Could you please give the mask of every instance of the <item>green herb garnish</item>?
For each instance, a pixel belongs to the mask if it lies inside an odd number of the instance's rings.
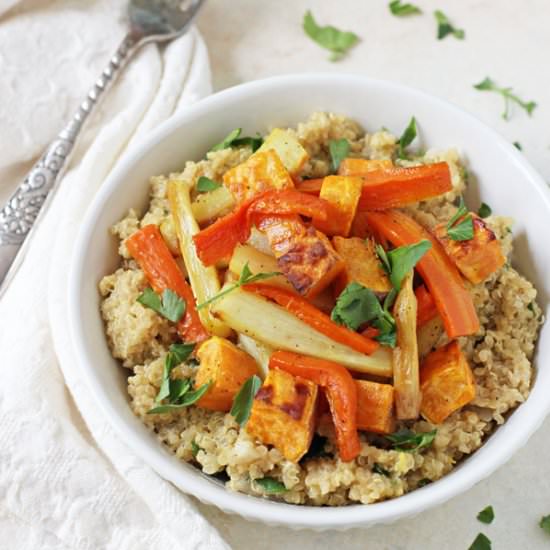
[[[144,290],[144,291],[136,300],[144,306],[148,307],[172,322],[177,323],[185,313],[186,307],[186,302],[177,295],[176,293],[169,289],[164,290],[161,297],[149,287]]]
[[[390,472],[386,469],[381,466],[378,463],[374,463],[372,470],[373,472],[386,477],[391,477]]]
[[[204,384],[196,390],[184,392],[175,403],[170,403],[156,407],[148,411],[147,414],[159,414],[168,413],[192,405],[202,397],[211,386],[212,382],[211,381]],[[190,387],[189,383],[188,389]]]
[[[484,533],[479,533],[471,545],[468,550],[491,550],[492,547],[490,539],[483,534]]]
[[[422,10],[418,6],[408,3],[402,4],[400,0],[394,0],[389,3],[389,8],[391,13],[396,16],[401,17],[418,14],[422,14]]]
[[[515,141],[516,142],[513,142],[514,147],[516,147],[519,151],[523,151],[522,146],[519,142]]]
[[[197,443],[194,439],[191,443],[191,451],[194,457],[196,457],[199,451],[204,449],[202,449]]]
[[[199,310],[203,308],[222,297],[240,287],[246,284],[250,284],[262,280],[276,276],[281,275],[281,272],[261,272],[253,275],[248,266],[248,262],[246,262],[242,269],[239,279],[237,282],[231,285],[209,299],[197,305],[195,309]]]
[[[255,479],[254,482],[258,485],[268,494],[279,494],[288,491],[285,485],[281,482],[271,477],[267,476],[266,477]]]
[[[398,153],[398,157],[402,159],[406,159],[407,157],[405,150],[412,142],[416,138],[417,134],[416,120],[414,116],[413,116],[405,130],[397,142],[399,145]]]
[[[232,131],[219,143],[213,146],[209,151],[218,151],[229,148],[232,144],[240,135],[242,131],[242,128],[237,128]]]
[[[487,77],[484,80],[474,86],[475,89],[482,91],[491,91],[499,94],[503,97],[505,104],[505,108],[502,114],[502,118],[509,121],[509,112],[510,102],[516,103],[527,112],[530,117],[537,106],[537,103],[533,101],[526,102],[522,100],[516,95],[512,93],[512,87],[499,87],[491,78]],[[519,148],[521,151],[521,146]]]
[[[237,128],[232,131],[219,143],[213,146],[209,151],[217,151],[233,147],[246,146],[250,146],[253,153],[263,144],[263,138],[259,135],[255,137],[246,136],[240,137],[243,128]]]
[[[332,170],[336,173],[342,160],[343,160],[349,155],[350,145],[347,139],[343,138],[338,140],[329,140],[329,150],[331,158]]]
[[[176,380],[172,381],[170,378],[171,370],[186,360],[192,352],[196,344],[172,344],[165,358],[163,373],[163,376],[160,389],[155,401],[159,403],[165,398],[177,392],[179,396],[183,395],[180,384],[186,382],[190,385],[189,381],[185,380]],[[174,384],[174,389],[170,388],[172,384]]]
[[[479,512],[477,516],[476,516],[479,521],[486,524],[490,524],[494,520],[495,514],[494,516],[494,511],[492,506],[488,506]]]
[[[539,523],[539,526],[545,531],[549,534],[550,534],[550,515],[548,515],[542,517]]]
[[[434,441],[437,431],[436,429],[429,432],[417,433],[409,429],[403,429],[390,435],[386,435],[385,438],[391,442],[395,450],[406,452],[417,452],[424,448],[429,447]]]
[[[423,478],[418,482],[417,487],[417,488],[421,488],[431,483],[433,481],[427,478]]]
[[[492,215],[492,210],[490,206],[484,202],[482,202],[478,210],[478,215],[482,218],[486,218]]]
[[[254,398],[263,383],[257,375],[253,375],[245,381],[237,394],[235,395],[230,413],[234,417],[236,422],[242,427],[248,420],[251,410]]]
[[[330,59],[332,61],[336,61],[342,58],[350,48],[354,46],[359,41],[359,37],[355,33],[347,31],[342,31],[332,26],[319,26],[314,19],[312,13],[308,10],[304,16],[303,21],[303,30],[310,38],[326,49],[332,52]]]
[[[217,182],[216,182],[209,178],[204,176],[200,176],[197,181],[196,188],[197,192],[202,193],[214,191],[223,185]]]
[[[471,240],[474,236],[474,228],[472,216],[469,215],[462,196],[460,199],[459,205],[457,210],[446,226],[448,238],[457,241],[462,241]]]
[[[437,34],[437,39],[441,40],[450,34],[456,38],[462,40],[465,36],[465,31],[462,29],[455,28],[450,22],[445,14],[441,10],[437,10],[433,12],[438,25]]]

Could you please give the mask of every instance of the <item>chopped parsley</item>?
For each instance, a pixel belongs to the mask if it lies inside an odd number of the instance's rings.
[[[214,191],[223,185],[205,176],[199,176],[196,187],[197,192],[202,193]]]
[[[474,86],[474,88],[480,91],[488,91],[500,94],[504,98],[505,107],[502,115],[502,119],[509,120],[509,113],[510,103],[515,103],[527,112],[530,117],[537,106],[537,102],[531,101],[525,102],[512,92],[512,87],[499,87],[491,78],[487,77],[484,80]]]
[[[196,457],[199,451],[204,449],[202,449],[197,443],[194,439],[191,443],[191,451],[194,457]]]
[[[219,143],[213,146],[209,151],[218,151],[232,147],[246,146],[250,146],[253,153],[263,144],[263,139],[261,136],[253,137],[240,137],[243,128],[237,128],[232,131]]]
[[[448,236],[451,240],[462,241],[471,240],[474,236],[474,228],[472,216],[469,214],[464,202],[463,196],[461,197],[457,211],[448,223],[446,227]]]
[[[231,147],[249,146],[253,153],[261,147],[263,143],[263,138],[259,134],[256,136],[250,136],[240,137],[233,140],[231,144]]]
[[[404,159],[408,158],[405,150],[412,142],[417,136],[416,118],[413,116],[410,121],[408,125],[401,136],[397,142],[399,146],[398,151],[398,156],[400,159]]]
[[[350,145],[347,139],[343,138],[336,140],[330,140],[329,143],[329,153],[330,151],[332,170],[335,172],[337,172],[341,162],[343,160],[349,155]]]
[[[374,463],[374,464],[372,468],[373,473],[378,473],[376,474],[382,475],[386,477],[391,477],[390,472],[386,469],[381,466],[377,463]]]
[[[542,517],[539,523],[539,526],[545,531],[549,534],[550,534],[550,515],[548,515]]]
[[[520,151],[524,150],[523,149],[521,144],[517,141],[516,141],[514,142],[513,143],[514,147],[515,147]]]
[[[185,390],[175,402],[170,403],[156,407],[148,411],[147,414],[159,414],[168,413],[191,405],[198,401],[208,390],[210,388],[212,381],[204,384],[197,389],[192,391],[188,391],[192,384],[187,385]]]
[[[254,483],[258,485],[268,494],[279,494],[287,491],[286,486],[281,482],[271,477],[267,476],[266,477],[255,479]]]
[[[418,6],[408,3],[403,4],[400,0],[394,0],[389,3],[390,12],[394,15],[398,17],[403,17],[412,15],[421,14],[422,10]]]
[[[244,382],[239,391],[234,398],[232,407],[230,413],[241,427],[248,421],[255,396],[262,384],[261,380],[257,375],[253,375]]]
[[[441,40],[450,34],[456,38],[462,40],[465,36],[465,31],[462,29],[455,28],[450,22],[445,14],[439,10],[434,11],[434,16],[436,20],[438,26],[437,31],[437,39]]]
[[[492,523],[495,517],[494,511],[492,506],[489,505],[479,512],[476,517],[479,521],[483,523],[488,524]]]
[[[309,37],[322,47],[332,52],[330,59],[332,61],[336,61],[342,58],[352,46],[358,43],[359,38],[355,33],[347,31],[342,31],[332,26],[319,26],[315,20],[310,10],[305,13],[303,20],[303,30]]]
[[[437,429],[427,432],[422,432],[416,433],[409,429],[402,429],[390,435],[386,435],[385,438],[390,441],[393,445],[394,450],[405,452],[417,452],[424,448],[429,447],[433,442],[437,433]]]
[[[148,287],[144,291],[137,299],[137,301],[146,307],[153,310],[167,319],[175,323],[179,322],[179,321],[184,314],[186,309],[186,302],[170,289],[165,289],[160,297],[152,288]]]
[[[492,210],[490,206],[484,202],[482,202],[478,210],[478,215],[482,218],[486,218],[492,215]]]
[[[479,533],[473,542],[470,546],[468,550],[491,550],[492,547],[490,539],[485,535],[483,533]]]

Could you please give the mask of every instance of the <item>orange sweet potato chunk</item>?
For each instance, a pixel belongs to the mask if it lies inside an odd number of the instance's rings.
[[[308,450],[313,436],[318,389],[317,385],[308,380],[296,377],[284,371],[275,368],[270,370],[262,386],[256,395],[246,429],[250,435],[267,445],[272,445],[280,451],[287,460],[297,463]]]
[[[471,213],[474,229],[474,235],[473,239],[462,241],[455,241],[448,237],[446,224],[440,224],[433,229],[435,235],[444,248],[446,253],[453,261],[464,277],[473,284],[477,284],[483,281],[493,273],[503,266],[506,260],[501,248],[499,241],[483,219],[476,215]]]
[[[395,429],[394,398],[394,389],[392,385],[379,383],[365,380],[355,380],[357,388],[358,407],[357,412],[357,425],[358,429],[381,434],[386,434],[393,433]]]
[[[353,176],[364,176],[370,172],[394,167],[392,161],[388,159],[373,159],[351,158],[345,158],[340,164],[338,171],[338,175]]]
[[[255,360],[248,354],[226,339],[214,336],[201,344],[197,351],[197,356],[200,362],[195,382],[196,388],[212,380],[212,385],[205,395],[197,402],[197,406],[211,410],[226,412],[231,409],[233,398],[240,389],[243,383],[251,376],[258,373],[258,367]]]
[[[240,203],[264,191],[273,190],[280,190],[294,188],[293,180],[275,151],[270,149],[266,151],[256,153],[244,162],[226,172],[223,177],[224,184],[233,195],[238,203]]]
[[[434,351],[427,356],[421,364],[420,377],[422,397],[421,414],[431,423],[440,424],[451,414],[473,400],[475,396],[475,383],[472,371],[456,340]]]

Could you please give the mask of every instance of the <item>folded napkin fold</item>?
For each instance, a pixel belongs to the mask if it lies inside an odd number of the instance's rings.
[[[97,408],[79,376],[78,360],[71,346],[66,327],[66,294],[68,269],[74,250],[74,240],[84,213],[102,183],[121,157],[155,127],[211,91],[208,55],[200,35],[195,29],[162,49],[153,44],[144,48],[117,82],[82,137],[69,170],[47,214],[34,236],[23,265],[0,303],[0,531],[13,549],[125,549],[178,548],[215,549],[228,548],[214,528],[199,514],[191,500],[161,478],[126,447]],[[99,0],[82,5],[68,0],[47,2],[26,2],[5,14],[5,21],[0,27],[0,44],[14,44],[15,34],[32,25],[35,54],[27,59],[26,70],[35,68],[39,77],[61,70],[82,76],[82,54],[94,51],[96,40],[124,33],[120,15],[124,1]],[[43,80],[43,94],[18,94],[26,114],[20,123],[12,118],[21,110],[15,90],[21,83],[7,59],[0,54],[0,68],[8,80],[0,88],[7,98],[0,107],[0,142],[6,143],[0,165],[0,192],[5,196],[19,183],[13,176],[52,139],[57,128],[48,126],[61,111],[66,117],[77,104],[65,87],[66,77]],[[65,28],[75,22],[86,32],[73,33]],[[0,0],[0,13],[15,3],[11,0]],[[64,56],[54,55],[62,40]],[[40,53],[52,45],[51,56]],[[51,120],[43,113],[52,108]]]

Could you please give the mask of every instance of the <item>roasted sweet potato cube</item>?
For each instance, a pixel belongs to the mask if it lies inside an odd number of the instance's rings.
[[[311,299],[325,289],[343,269],[344,263],[334,249],[326,236],[312,227],[308,227],[296,216],[263,218],[259,228],[266,233],[280,270],[300,294]]]
[[[265,444],[272,445],[282,453],[285,458],[293,462],[298,462],[308,450],[314,433],[315,412],[318,390],[317,385],[308,380],[297,377],[278,369],[271,369],[262,386],[256,395],[252,408],[250,417],[246,425],[247,432]]]
[[[244,162],[226,172],[223,177],[224,184],[233,195],[238,203],[242,202],[256,195],[261,192],[271,190],[281,190],[295,187],[293,181],[285,167],[277,154],[274,150],[266,150],[268,151],[258,152],[250,157]]]
[[[265,139],[263,144],[257,151],[262,152],[270,150],[274,150],[277,154],[285,167],[291,175],[297,174],[308,159],[308,154],[293,133],[283,129],[275,128],[271,132]]]
[[[394,389],[392,385],[379,383],[365,380],[354,380],[357,387],[357,425],[358,429],[381,434],[386,434],[393,433],[395,429],[394,398]]]
[[[338,171],[338,175],[355,176],[363,176],[373,171],[391,168],[393,165],[392,161],[388,159],[374,159],[352,158],[345,158],[340,164]]]
[[[473,239],[462,241],[455,241],[448,237],[446,224],[441,224],[435,227],[434,234],[443,246],[447,254],[454,262],[464,277],[473,284],[479,284],[505,264],[506,259],[501,249],[500,242],[484,220],[475,214],[470,213],[473,219],[474,235]]]
[[[335,282],[335,290],[338,295],[350,282],[356,282],[378,293],[386,293],[390,291],[392,287],[390,281],[380,265],[380,260],[377,255],[375,249],[375,243],[373,239],[363,240],[357,237],[345,238],[337,236],[333,238],[333,244],[335,249],[344,261],[345,266]]]
[[[197,356],[200,362],[195,381],[195,386],[198,387],[212,380],[212,385],[205,395],[196,404],[207,409],[226,412],[231,409],[233,398],[247,379],[255,374],[259,374],[259,370],[255,360],[248,354],[226,339],[214,336],[201,344],[197,351]]]
[[[422,363],[420,373],[422,398],[421,413],[429,422],[440,424],[451,414],[473,400],[475,396],[475,383],[472,371],[456,340],[443,347],[439,348],[428,355]]]
[[[325,221],[316,221],[316,228],[328,235],[335,235],[348,236],[354,219],[358,203],[361,196],[363,185],[363,181],[360,177],[344,176],[328,176],[324,178],[321,188],[320,198],[324,199],[333,205],[334,209],[334,213]]]

